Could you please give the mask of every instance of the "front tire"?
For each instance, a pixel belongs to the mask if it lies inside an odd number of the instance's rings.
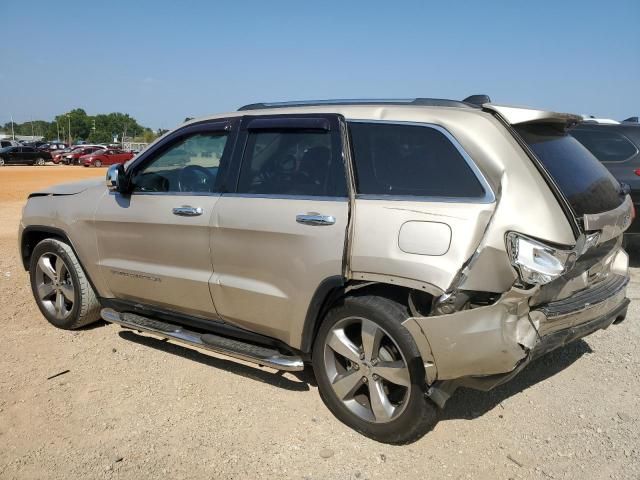
[[[99,160],[95,160],[94,165],[94,166],[99,168],[100,167],[102,166],[102,162]]]
[[[40,311],[51,324],[59,328],[69,330],[76,329],[100,320],[100,306],[95,293],[79,263],[77,258],[69,245],[57,239],[45,239],[36,245],[32,253],[30,263],[30,277],[32,292]]]
[[[45,164],[45,160],[42,158],[37,158],[35,162],[35,165],[38,166],[44,166]]]
[[[313,366],[321,397],[326,405],[337,418],[355,430],[377,441],[394,444],[405,444],[417,440],[433,427],[437,421],[438,408],[425,397],[425,370],[419,351],[410,333],[400,324],[409,316],[406,308],[387,298],[369,295],[348,297],[328,312],[321,326],[315,341],[313,351]]]

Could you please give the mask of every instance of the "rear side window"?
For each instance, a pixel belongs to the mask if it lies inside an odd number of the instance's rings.
[[[330,131],[317,131],[285,129],[283,130],[264,130],[250,131],[248,138],[242,163],[237,193],[251,194],[319,196],[346,196],[347,192],[344,166],[341,157],[333,146]]]
[[[630,158],[638,152],[637,148],[624,136],[616,132],[603,130],[599,131],[588,129],[583,130],[579,129],[574,129],[569,133],[581,143],[597,158],[603,162],[624,162]]]
[[[479,180],[461,153],[445,134],[433,127],[415,125],[357,122],[350,122],[349,126],[355,163],[356,185],[358,194],[433,197],[480,198],[485,196],[485,191]]]
[[[533,151],[557,184],[569,202],[577,216],[599,213],[613,209],[619,206],[623,200],[619,183],[597,159],[578,141],[562,129],[550,125],[540,124],[515,126],[516,130]]]

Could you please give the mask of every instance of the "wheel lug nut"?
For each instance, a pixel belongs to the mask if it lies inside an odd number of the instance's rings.
[[[365,356],[364,353],[361,353],[359,357],[361,359],[359,360],[364,360]]]
[[[372,377],[374,381],[377,381],[379,378],[380,377],[376,374],[372,374],[374,375]]]
[[[359,365],[357,364],[353,364],[353,368],[356,370],[359,370]]]
[[[363,383],[365,383],[365,385],[368,381],[367,377],[365,376],[363,377],[362,378]]]

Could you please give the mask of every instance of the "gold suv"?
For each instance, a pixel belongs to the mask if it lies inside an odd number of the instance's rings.
[[[55,186],[29,196],[20,227],[20,250],[38,306],[49,323],[70,330],[102,319],[127,327],[272,368],[295,371],[312,364],[323,401],[339,420],[371,438],[388,443],[407,443],[421,436],[436,422],[437,412],[459,385],[487,390],[511,378],[535,357],[625,318],[628,257],[621,247],[622,236],[633,217],[632,203],[626,191],[568,131],[580,121],[580,116],[495,105],[485,96],[471,96],[463,102],[437,99],[328,101],[248,105],[235,112],[194,120],[163,136],[129,163],[110,167],[106,182],[84,182]]]

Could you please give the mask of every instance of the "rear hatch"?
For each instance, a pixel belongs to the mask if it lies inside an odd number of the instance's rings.
[[[568,114],[521,108],[496,106],[485,103],[484,107],[497,113],[512,127],[517,138],[529,152],[536,165],[547,180],[562,205],[566,207],[568,218],[578,226],[577,237],[582,233],[599,232],[599,243],[619,237],[629,226],[633,212],[632,203],[624,188],[596,158],[592,155],[590,151],[568,133],[568,129],[581,121],[581,117]]]
[[[576,260],[573,268],[560,278],[544,286],[532,300],[531,305],[542,304],[571,296],[577,291],[593,288],[601,282],[612,280],[612,275],[626,275],[626,258],[620,265],[619,254],[623,233],[630,225],[633,215],[633,205],[629,196],[621,185],[597,159],[579,142],[568,133],[568,129],[581,121],[581,117],[565,114],[536,110],[483,105],[488,109],[498,113],[503,120],[510,124],[514,135],[529,155],[549,184],[576,230]]]

